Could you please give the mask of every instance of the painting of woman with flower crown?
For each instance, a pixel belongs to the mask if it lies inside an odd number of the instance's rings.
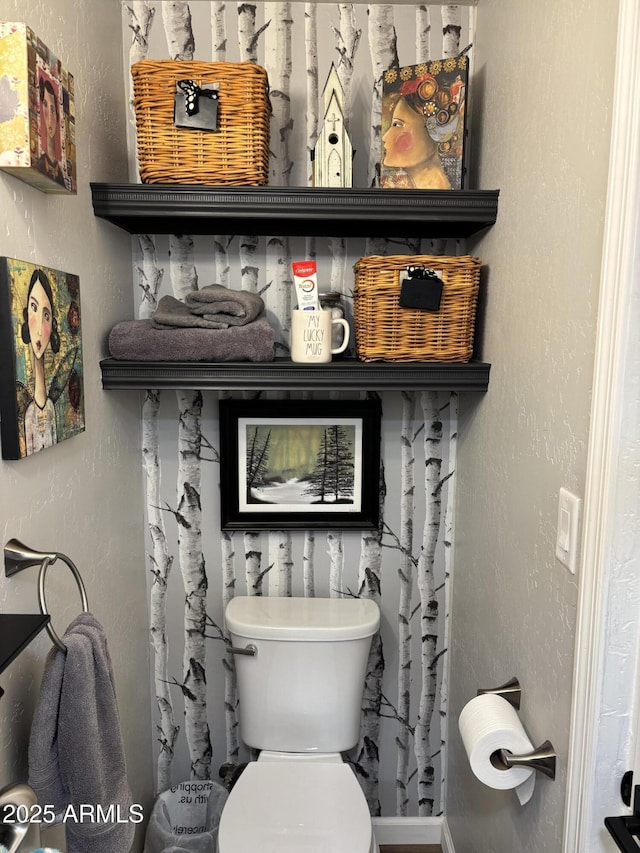
[[[457,57],[388,69],[383,77],[381,187],[416,189],[461,189],[464,175],[463,162],[465,134],[466,99],[468,61],[465,54]]]

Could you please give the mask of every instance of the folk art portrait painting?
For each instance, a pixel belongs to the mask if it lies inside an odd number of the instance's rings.
[[[10,258],[0,258],[0,401],[2,457],[6,459],[22,459],[85,431],[80,297],[79,279],[76,275]]]
[[[468,60],[465,55],[440,60],[436,60],[409,66],[388,69],[383,77],[381,186],[386,188],[429,189],[440,190],[461,189],[463,185],[466,99]]]
[[[0,22],[0,168],[44,192],[61,194],[77,192],[75,121],[75,78],[40,38],[24,23]]]
[[[39,102],[39,143],[40,153],[35,165],[42,173],[64,187],[66,182],[61,162],[62,158],[62,110],[57,83],[42,69],[39,74],[38,88]]]

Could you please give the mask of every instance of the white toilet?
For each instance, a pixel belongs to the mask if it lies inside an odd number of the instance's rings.
[[[239,700],[239,728],[244,743],[261,751],[258,760],[247,765],[232,789],[220,818],[217,853],[378,853],[367,802],[351,767],[342,760],[341,753],[358,744],[361,704],[371,638],[380,625],[378,605],[369,599],[288,598],[251,596],[233,598],[226,608],[226,622],[234,648]]]

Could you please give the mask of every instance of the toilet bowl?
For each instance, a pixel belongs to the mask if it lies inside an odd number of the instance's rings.
[[[379,853],[366,800],[352,769],[339,755],[322,755],[304,756],[275,753],[261,753],[259,760],[248,764],[240,776],[224,806],[218,832],[218,853]]]
[[[217,853],[379,853],[366,799],[356,776],[341,755],[357,744],[360,732],[361,704],[371,638],[380,625],[379,607],[372,600],[351,598],[288,598],[284,597],[234,597],[227,606],[225,616],[235,662],[239,701],[238,724],[243,743],[260,751],[258,760],[249,763],[240,774],[224,806],[218,830]]]

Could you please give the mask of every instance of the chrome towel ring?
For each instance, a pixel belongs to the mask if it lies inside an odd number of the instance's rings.
[[[81,597],[82,611],[87,612],[89,608],[86,590],[80,572],[70,558],[60,552],[42,552],[36,551],[24,545],[16,539],[11,539],[5,546],[4,550],[5,560],[5,576],[9,577],[32,565],[40,565],[38,580],[38,596],[41,615],[50,615],[47,608],[45,592],[46,575],[49,567],[59,559],[66,564],[74,576]],[[54,629],[50,621],[46,624],[46,629],[52,641],[61,651],[66,652],[67,648]]]

